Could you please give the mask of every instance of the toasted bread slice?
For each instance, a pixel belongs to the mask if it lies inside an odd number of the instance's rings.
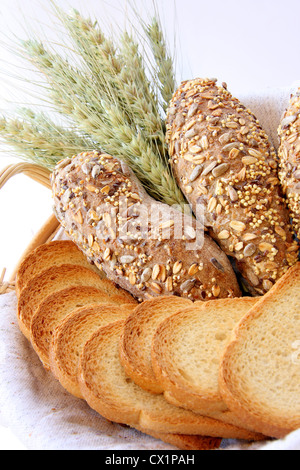
[[[110,304],[106,305],[90,305],[74,310],[62,320],[54,330],[50,344],[49,357],[50,368],[53,374],[67,391],[78,398],[83,398],[80,389],[78,382],[78,371],[79,357],[86,342],[98,328],[105,325],[118,320],[126,319],[135,306],[132,304],[127,304],[120,306]]]
[[[172,316],[189,309],[200,308],[206,304],[213,305],[213,302],[217,302],[221,305],[223,301],[199,302],[193,303],[189,300],[175,297],[161,297],[161,298],[143,302],[130,314],[126,321],[122,335],[120,345],[120,359],[127,375],[138,385],[144,389],[153,393],[163,393],[168,402],[176,406],[184,406],[184,402],[160,381],[153,369],[151,354],[152,343],[157,329],[161,323]],[[185,402],[186,407],[197,413],[214,418],[220,421],[240,427],[244,428],[245,424],[235,414],[231,412],[223,402],[221,406],[215,401],[212,403],[208,400],[202,400],[200,407],[200,396],[198,395],[196,404],[190,402],[191,397],[186,394],[186,401],[189,397],[189,403]],[[241,303],[244,313],[251,307],[256,300],[249,298],[245,298]],[[232,329],[237,321],[241,318],[241,314],[237,314],[233,317],[236,321],[231,321]],[[173,391],[177,384],[173,384]],[[217,382],[218,371],[215,379]],[[232,298],[227,300],[232,302]]]
[[[121,306],[123,299],[118,296],[109,295],[96,288],[90,287],[83,287],[77,286],[57,291],[47,297],[39,306],[31,321],[30,332],[30,340],[34,349],[42,362],[45,368],[49,370],[49,349],[52,336],[55,329],[64,318],[70,313],[78,308],[94,304],[103,305],[114,305]]]
[[[67,265],[55,266],[50,268],[30,280],[26,287],[22,291],[18,300],[18,320],[20,329],[27,338],[30,339],[30,329],[31,321],[38,308],[40,303],[44,301],[46,297],[58,291],[69,287],[84,286],[95,287],[104,292],[108,292],[108,284],[111,283],[113,289],[119,291],[112,282],[105,279],[101,279],[98,274],[85,267],[66,264]],[[127,303],[124,298],[121,303]],[[123,296],[123,291],[121,291]]]
[[[220,372],[220,389],[224,400],[230,408],[237,413],[254,428],[272,437],[281,438],[290,432],[300,427],[300,362],[299,358],[300,322],[300,263],[296,263],[274,286],[248,313],[240,322],[235,329],[230,343],[225,350],[221,363]]]
[[[179,311],[192,306],[192,301],[178,297],[167,297],[169,296],[145,301],[137,307],[127,319],[120,344],[120,360],[127,374],[137,384],[144,389],[153,393],[163,393],[163,388],[159,383],[152,369],[151,354],[151,347],[152,339],[157,328],[161,322],[171,315]]]
[[[100,277],[105,278],[105,275],[96,266],[91,264],[79,248],[71,241],[64,240],[66,241],[54,241],[40,246],[31,252],[22,262],[17,272],[16,279],[16,292],[18,296],[23,288],[27,285],[30,280],[44,271],[51,267],[65,264],[80,265],[95,271]]]
[[[60,382],[65,389],[75,396],[82,398],[78,384],[78,369],[79,357],[86,342],[92,335],[94,331],[119,319],[125,319],[135,306],[130,304],[126,304],[119,307],[112,305],[93,305],[80,308],[69,314],[58,326],[54,332],[50,346],[50,362],[51,370],[54,375]],[[162,441],[172,445],[182,450],[210,450],[219,448],[222,439],[208,437],[161,433],[152,432],[141,428],[140,431]]]
[[[198,413],[216,417],[216,418],[245,428],[244,423],[233,413],[229,411],[221,396],[218,385],[219,365],[220,359],[227,343],[230,339],[233,329],[238,322],[257,302],[257,298],[245,298],[215,300],[204,303],[197,302],[191,307],[169,317],[161,323],[154,336],[152,344],[152,366],[157,379],[165,393],[165,398],[172,403]]]
[[[79,367],[79,381],[82,395],[90,406],[105,418],[114,422],[126,424],[134,428],[146,429],[152,432],[199,435],[215,437],[249,439],[262,438],[259,435],[213,419],[200,416],[182,408],[175,407],[167,402],[162,395],[153,394],[144,390],[137,385],[126,375],[119,358],[119,346],[121,334],[125,325],[125,321],[118,321],[96,331],[86,343],[80,358]]]
[[[181,450],[215,450],[219,448],[221,444],[222,440],[221,438],[216,438],[193,435],[158,433],[151,431],[142,429],[135,428],[145,434],[146,434],[162,441],[176,447]]]
[[[132,304],[136,306],[138,305],[138,301],[127,291],[117,285],[112,281],[108,279],[102,279],[101,282],[101,290],[106,294],[112,296],[116,296],[120,299],[121,303],[128,304]]]

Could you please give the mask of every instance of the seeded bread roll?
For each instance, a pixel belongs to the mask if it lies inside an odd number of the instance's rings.
[[[161,295],[176,295],[190,298],[192,300],[204,300],[229,297],[240,297],[240,290],[236,277],[228,259],[213,240],[203,232],[203,226],[192,217],[166,205],[158,202],[149,197],[129,168],[117,159],[106,154],[94,153],[84,153],[63,161],[56,168],[52,176],[53,195],[56,215],[68,235],[97,267],[104,270],[108,278],[127,290],[140,301]]]
[[[276,153],[254,115],[229,93],[225,83],[220,87],[216,85],[216,80],[196,79],[191,81],[183,82],[175,93],[168,109],[167,128],[167,137],[171,162],[176,179],[198,218],[201,208],[204,213],[204,222],[210,233],[227,255],[233,258],[246,286],[253,295],[264,295],[273,285],[297,260],[298,246],[293,240],[286,203],[283,199],[277,172],[277,162]]]
[[[279,153],[280,167],[279,176],[283,190],[283,191],[287,198],[294,229],[298,239],[300,239],[300,162],[299,158],[300,154],[300,140],[299,136],[300,128],[300,87],[297,92],[293,95],[291,97],[289,105],[283,117],[278,130],[278,133],[280,141]]]

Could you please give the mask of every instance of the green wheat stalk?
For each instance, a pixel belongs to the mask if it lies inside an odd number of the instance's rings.
[[[73,125],[71,130],[57,126],[51,121],[47,127],[47,117],[33,113],[30,119],[28,109],[26,120],[3,118],[0,127],[0,137],[9,144],[23,154],[24,158],[44,165],[52,169],[58,159],[92,147],[106,152],[126,162],[152,196],[170,205],[185,206],[186,202],[173,176],[169,166],[163,119],[160,114],[160,110],[165,108],[168,94],[173,86],[173,75],[167,66],[168,60],[165,42],[157,26],[159,21],[154,21],[148,28],[148,36],[152,44],[155,36],[156,49],[152,48],[155,57],[156,65],[147,69],[146,59],[139,50],[139,44],[134,37],[125,31],[118,46],[104,35],[97,23],[82,17],[76,10],[70,16],[56,7],[58,15],[74,43],[74,51],[66,48],[66,52],[74,52],[79,60],[75,65],[66,58],[44,46],[41,41],[31,40],[23,41],[21,47],[24,55],[43,75],[47,83],[46,89],[55,110],[62,114]],[[166,77],[165,73],[170,73],[169,83],[162,84]],[[156,81],[153,77],[158,77],[160,84]]]
[[[149,40],[151,49],[152,50],[157,67],[157,77],[161,94],[163,101],[163,109],[166,114],[168,107],[176,88],[176,83],[174,69],[174,63],[169,53],[168,49],[161,26],[157,18],[154,18],[149,26],[145,25],[144,28],[146,34]]]
[[[53,122],[49,116],[43,113],[36,113],[29,109],[24,108],[18,112],[18,117],[9,118],[5,117],[0,117],[0,138],[5,142],[11,146],[17,156],[22,157],[24,160],[39,164],[53,171],[53,166],[63,158],[71,157],[77,152],[78,148],[88,151],[94,149],[94,144],[89,138],[79,134],[75,131],[60,126]]]

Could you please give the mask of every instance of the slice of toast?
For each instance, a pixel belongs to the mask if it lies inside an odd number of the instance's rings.
[[[93,305],[77,309],[66,317],[58,326],[54,332],[50,346],[50,362],[51,370],[54,375],[60,382],[65,389],[78,398],[82,398],[78,384],[78,367],[80,355],[86,342],[92,335],[94,331],[117,320],[126,318],[135,306],[129,304],[120,306],[110,305]],[[140,428],[140,431],[162,441],[172,445],[182,450],[210,450],[219,448],[221,442],[221,438],[214,438],[199,436],[162,433],[158,433]]]
[[[97,288],[103,292],[108,292],[108,283],[111,283],[113,290],[116,285],[106,279],[101,279],[98,274],[83,266],[65,264],[67,265],[53,266],[30,280],[26,287],[22,291],[18,300],[18,321],[20,329],[27,338],[30,339],[30,329],[31,321],[38,308],[40,303],[44,301],[46,297],[58,291],[69,287],[86,286]],[[121,303],[128,303],[125,299]],[[115,289],[119,292],[119,289]]]
[[[160,298],[146,301],[136,307],[136,308],[127,318],[120,342],[120,359],[126,373],[137,385],[150,392],[159,394],[164,393],[166,400],[170,403],[176,406],[183,406],[182,401],[178,401],[177,397],[160,382],[153,369],[151,353],[152,344],[156,331],[161,323],[172,316],[187,309],[193,309],[195,305],[199,308],[207,303],[201,302],[192,303],[190,300],[174,297],[162,297]],[[218,407],[216,403],[209,408],[207,400],[201,408],[200,405],[191,410],[200,414],[212,417],[220,421],[240,427],[246,427],[235,414],[228,410],[227,406],[223,403],[223,407]],[[253,299],[244,302],[253,302]],[[193,408],[189,402],[188,407]],[[235,317],[240,319],[240,316]]]
[[[219,384],[222,395],[229,408],[239,414],[245,422],[249,423],[252,427],[272,437],[281,438],[290,432],[300,427],[300,320],[300,263],[297,263],[276,283],[269,293],[259,300],[256,304],[241,321],[235,329],[230,343],[225,350],[221,363]]]
[[[77,286],[57,291],[44,299],[40,304],[32,319],[30,329],[30,340],[34,349],[42,362],[45,368],[49,370],[49,352],[51,339],[55,329],[66,316],[78,308],[94,304],[103,305],[117,305],[119,308],[123,301],[123,298],[116,295],[108,295],[101,290],[93,287],[85,287]]]
[[[72,241],[65,240],[63,241],[54,241],[40,246],[27,255],[19,266],[16,276],[16,292],[19,296],[22,290],[28,283],[31,279],[40,274],[47,269],[54,266],[59,266],[65,264],[80,265],[95,271],[100,277],[105,278],[105,275],[94,265],[89,262],[86,257]]]
[[[116,296],[120,299],[121,303],[128,304],[132,304],[136,306],[138,305],[138,302],[129,292],[115,284],[114,282],[108,279],[102,279],[101,282],[101,290],[106,294],[112,296]]]
[[[79,381],[82,395],[90,406],[105,418],[114,422],[125,424],[134,428],[140,428],[155,432],[177,434],[201,435],[221,438],[256,439],[261,439],[262,436],[210,418],[203,417],[187,410],[169,404],[162,395],[153,394],[144,390],[137,385],[126,375],[119,358],[119,344],[122,331],[125,325],[125,321],[120,321],[98,329],[86,343],[80,358],[79,367]]]
[[[176,447],[181,450],[215,450],[219,448],[223,439],[219,438],[207,437],[194,435],[163,433],[159,433],[152,431],[142,429],[138,429],[136,426],[136,429],[146,434],[162,441]]]
[[[153,393],[162,393],[163,389],[159,383],[153,371],[151,359],[151,347],[152,339],[157,328],[161,322],[171,315],[179,311],[192,306],[192,301],[178,297],[161,297],[151,300],[145,301],[137,307],[127,319],[120,344],[120,360],[127,374],[137,384],[144,389]]]
[[[152,366],[157,379],[165,393],[165,398],[172,403],[198,413],[208,415],[244,428],[245,424],[236,414],[229,411],[221,396],[218,384],[219,362],[226,345],[230,339],[233,330],[238,321],[256,304],[257,298],[243,298],[217,300],[204,303],[197,302],[191,307],[169,317],[161,323],[154,336],[152,344]]]
[[[90,305],[74,310],[61,321],[55,329],[52,336],[49,352],[49,358],[50,368],[53,374],[67,391],[78,398],[83,398],[80,389],[78,382],[78,367],[80,355],[86,342],[98,328],[105,325],[118,320],[126,319],[135,306],[131,304],[127,304],[120,306],[110,304],[106,305]]]

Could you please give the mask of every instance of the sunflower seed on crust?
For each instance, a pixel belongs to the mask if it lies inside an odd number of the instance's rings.
[[[189,180],[191,183],[195,181],[201,174],[203,170],[203,169],[202,165],[197,165],[193,171],[192,172],[190,176]]]
[[[219,271],[224,272],[224,268],[220,262],[214,258],[213,258],[210,260],[214,267],[219,270]]]
[[[212,173],[215,178],[216,176],[216,178],[221,176],[229,170],[230,166],[229,164],[225,163],[222,164],[213,169]]]
[[[151,278],[152,274],[152,269],[150,268],[146,268],[143,272],[141,277],[141,281],[142,283],[146,282]]]
[[[206,167],[202,173],[202,176],[205,176],[209,174],[217,165],[218,164],[217,161],[212,161],[214,162],[209,163]]]
[[[231,185],[228,190],[228,193],[231,201],[234,202],[238,201],[239,197],[238,199],[238,195],[237,192]]]
[[[255,164],[257,162],[257,158],[256,157],[248,156],[247,157],[243,157],[242,159],[242,163],[247,166],[250,165]]]
[[[251,243],[247,245],[244,250],[244,256],[246,257],[250,257],[256,252],[257,248],[255,244]]]
[[[187,293],[191,291],[191,289],[195,286],[196,280],[197,279],[192,279],[185,281],[180,287],[182,292],[187,292]]]
[[[119,260],[121,264],[131,264],[136,258],[135,256],[131,255],[126,255],[122,256]]]
[[[291,124],[295,122],[298,116],[295,113],[294,115],[288,116],[284,118],[281,122],[281,127],[284,128],[288,127]]]

